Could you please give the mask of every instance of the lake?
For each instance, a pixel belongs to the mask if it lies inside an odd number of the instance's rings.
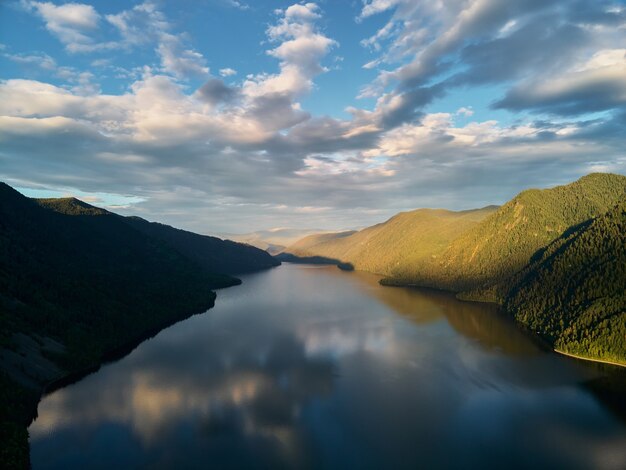
[[[491,305],[461,302],[446,293],[405,288],[381,287],[375,275],[341,271],[334,267],[285,264],[269,271],[242,276],[243,285],[218,291],[215,308],[170,327],[140,345],[126,357],[42,399],[37,418],[29,428],[33,468],[343,468],[575,468],[626,469],[626,424],[584,384],[611,369],[546,352]]]

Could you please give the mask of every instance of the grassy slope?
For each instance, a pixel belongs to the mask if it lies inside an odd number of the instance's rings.
[[[569,230],[534,256],[532,262],[515,276],[509,284],[504,306],[516,319],[551,342],[558,350],[583,357],[626,364],[626,199],[606,213]]]
[[[400,276],[408,279],[424,265],[430,257],[444,250],[448,244],[462,233],[474,226],[496,209],[492,206],[476,210],[456,212],[439,209],[422,209],[398,214],[385,222],[365,229],[350,235],[337,237],[314,244],[305,239],[284,250],[298,256],[320,256],[339,260],[353,265],[355,269],[391,276]]]

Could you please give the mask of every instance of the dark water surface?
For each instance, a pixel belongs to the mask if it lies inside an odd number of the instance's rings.
[[[72,385],[46,396],[39,405],[39,416],[29,429],[33,468],[320,468],[626,468],[626,426],[582,384],[599,373],[598,367],[544,352],[490,306],[460,302],[445,294],[379,286],[373,275],[342,272],[333,267],[285,265],[273,270],[243,277],[244,285],[219,291],[215,308],[169,328],[139,346],[131,354]]]

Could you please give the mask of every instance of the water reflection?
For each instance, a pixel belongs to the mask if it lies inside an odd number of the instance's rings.
[[[271,271],[247,276],[243,285],[219,292],[216,308],[169,328],[119,361],[73,385],[47,396],[39,406],[39,417],[30,428],[32,461],[35,468],[130,467],[165,467],[205,468],[209,463],[220,468],[315,467],[347,468],[483,467],[622,468],[626,465],[626,429],[580,383],[596,370],[544,353],[489,306],[459,302],[444,293],[380,287],[375,276],[341,272],[333,268],[287,265]]]

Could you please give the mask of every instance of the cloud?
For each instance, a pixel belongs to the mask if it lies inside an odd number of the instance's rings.
[[[92,5],[69,3],[59,6],[46,2],[38,2],[22,0],[23,7],[39,16],[45,21],[47,29],[61,41],[69,52],[78,53],[91,53],[97,51],[116,49],[129,50],[133,48],[154,44],[156,52],[160,59],[162,71],[181,79],[208,76],[209,72],[205,59],[201,53],[186,46],[182,35],[172,34],[171,26],[155,2],[149,0],[116,14],[100,15]],[[120,40],[98,41],[100,25],[104,20],[119,32]]]
[[[626,49],[609,49],[596,52],[590,59],[579,64],[575,64],[564,70],[560,70],[546,76],[542,75],[525,80],[507,92],[506,96],[494,104],[495,107],[516,110],[528,109],[539,112],[543,111],[563,115],[576,115],[588,112],[611,110],[626,105]]]
[[[338,43],[323,30],[324,11],[314,3],[301,3],[273,12],[262,48],[277,68],[234,79],[234,70],[225,67],[213,76],[204,55],[193,47],[191,36],[177,31],[155,2],[145,2],[127,10],[70,26],[83,35],[74,51],[96,50],[99,29],[114,29],[112,40],[123,51],[141,48],[154,51],[153,63],[127,70],[116,69],[112,58],[88,58],[93,67],[122,75],[129,85],[121,93],[101,92],[89,70],[65,67],[43,52],[13,54],[9,48],[1,49],[3,58],[64,81],[54,86],[39,77],[0,81],[0,177],[22,187],[41,187],[133,196],[142,201],[122,210],[199,231],[237,232],[255,228],[286,226],[341,228],[369,225],[401,211],[427,205],[460,209],[502,202],[524,187],[565,183],[597,168],[625,173],[624,50],[618,45],[626,33],[624,13],[610,2],[555,2],[538,0],[419,2],[399,0],[365,2],[359,21],[370,21],[372,16],[385,10],[390,20],[363,42],[378,76],[361,93],[375,102],[370,108],[346,107],[347,119],[311,114],[303,103],[327,68],[324,63]],[[498,91],[490,96],[503,121],[483,117],[486,111],[472,94],[476,86]],[[436,112],[437,101],[456,90],[467,90],[467,98],[443,112]]]
[[[572,115],[610,109],[621,105],[622,87],[616,78],[621,72],[620,58],[611,55],[611,65],[600,67],[598,59],[611,45],[623,43],[626,39],[626,20],[626,11],[610,1],[589,3],[575,0],[568,2],[525,0],[506,2],[491,0],[453,1],[443,4],[400,1],[366,2],[359,18],[363,19],[383,11],[393,9],[392,17],[376,34],[362,42],[364,46],[383,53],[365,66],[372,68],[388,64],[399,64],[390,70],[381,70],[376,79],[362,90],[361,97],[397,97],[405,102],[398,117],[400,122],[407,122],[419,115],[419,109],[430,102],[424,100],[424,90],[436,90],[439,98],[455,88],[488,84],[500,84],[506,89],[505,96],[497,101],[496,107],[518,110],[527,108],[555,114]],[[588,70],[576,72],[582,56],[583,61],[592,60],[593,66]],[[413,107],[416,112],[405,112]]]
[[[212,78],[199,88],[196,94],[203,100],[214,105],[221,103],[227,103],[232,102],[239,92],[237,89],[229,87],[221,80],[216,78]]]
[[[307,3],[305,4],[295,4],[290,6],[282,12],[286,20],[302,21],[306,21],[310,22],[320,18],[319,7],[314,3]]]
[[[467,107],[462,107],[457,110],[456,113],[458,115],[466,117],[471,117],[474,113],[474,112],[471,106]]]
[[[101,18],[93,6],[85,4],[75,3],[68,3],[58,6],[49,2],[41,2],[22,0],[21,4],[26,9],[34,12],[44,20],[47,29],[61,41],[69,51],[74,52],[99,47],[94,42],[90,35],[94,31],[98,28],[98,24]]]
[[[63,66],[59,66],[55,60],[50,56],[44,53],[20,54],[0,53],[4,57],[13,62],[18,64],[27,69],[51,74],[56,77],[64,80],[71,84],[73,91],[79,95],[94,94],[99,92],[100,88],[94,81],[94,75],[88,71],[80,71],[73,67]]]
[[[362,11],[359,17],[359,19],[367,18],[368,17],[388,10],[400,3],[400,0],[370,0],[364,4]]]
[[[157,50],[161,58],[161,64],[165,72],[170,73],[179,78],[184,78],[197,76],[202,77],[208,76],[209,70],[206,65],[206,61],[200,53],[191,49],[185,49],[179,37],[167,33],[163,33],[160,38],[160,43]]]
[[[237,74],[237,71],[231,68],[223,68],[219,70],[219,72],[222,77],[226,77],[233,76]]]
[[[124,10],[116,14],[112,14],[106,15],[106,20],[117,29],[122,38],[122,43],[127,46],[135,46],[157,41],[160,35],[164,32],[168,31],[170,27],[165,15],[160,11],[155,3],[151,1],[146,1],[133,7],[132,9]]]

